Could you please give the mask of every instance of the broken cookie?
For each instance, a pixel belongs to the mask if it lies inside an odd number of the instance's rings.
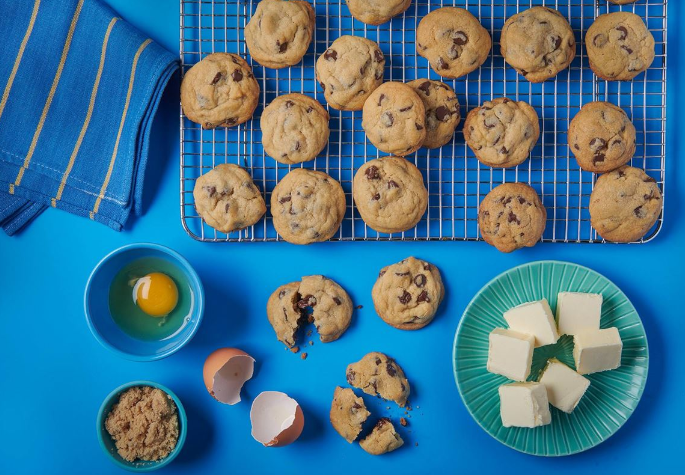
[[[336,387],[330,411],[330,421],[336,431],[350,443],[356,440],[362,430],[362,426],[370,414],[366,407],[362,398],[356,396],[352,389],[346,388]]]
[[[349,384],[373,396],[378,395],[384,399],[396,402],[400,407],[404,407],[410,392],[410,386],[401,367],[391,358],[381,352],[371,352],[366,355],[358,362],[348,365],[346,374]]]
[[[369,435],[360,441],[360,446],[368,453],[374,455],[381,455],[393,451],[402,446],[404,442],[400,436],[396,431],[391,421],[386,418],[381,418],[377,423]]]

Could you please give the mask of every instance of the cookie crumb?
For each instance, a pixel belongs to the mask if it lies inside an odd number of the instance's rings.
[[[314,342],[310,340],[309,343],[310,346],[313,346]]]
[[[312,330],[310,330],[312,329],[308,330],[306,334],[307,336],[311,336],[312,334]]]
[[[358,309],[362,309],[363,307],[363,305],[359,305],[354,308]]]
[[[308,354],[305,352],[304,351],[301,355],[301,359],[303,360],[307,359]]]
[[[294,347],[289,350],[292,351],[294,353],[298,353],[299,351],[299,347],[297,346]]]
[[[407,422],[408,423],[406,419],[402,417],[401,419],[400,417],[400,424],[403,426],[407,426]]]

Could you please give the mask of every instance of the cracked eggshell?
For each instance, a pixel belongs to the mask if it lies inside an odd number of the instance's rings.
[[[252,378],[255,359],[242,350],[234,348],[221,348],[210,354],[205,361],[203,369],[203,376],[205,385],[210,395],[220,402],[226,404],[233,405],[241,401],[240,392],[245,382]]]
[[[266,391],[261,393],[254,399],[250,413],[250,418],[252,426],[252,434],[253,438],[267,447],[279,447],[287,445],[295,441],[300,435],[304,426],[304,416],[301,408],[297,402],[284,393],[275,391]]]

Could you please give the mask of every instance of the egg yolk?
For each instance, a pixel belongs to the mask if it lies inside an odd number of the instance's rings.
[[[172,279],[163,273],[154,272],[147,275],[137,280],[133,290],[133,297],[134,301],[144,313],[154,317],[162,317],[171,313],[176,306],[178,301],[178,290],[176,285]]]

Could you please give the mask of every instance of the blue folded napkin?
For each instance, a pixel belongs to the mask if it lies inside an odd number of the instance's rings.
[[[0,189],[0,225],[6,233],[12,235],[50,206],[87,217],[120,231],[132,211],[141,214],[142,190],[151,124],[165,85],[179,64],[176,57],[117,16],[109,7],[96,0],[0,0]]]

